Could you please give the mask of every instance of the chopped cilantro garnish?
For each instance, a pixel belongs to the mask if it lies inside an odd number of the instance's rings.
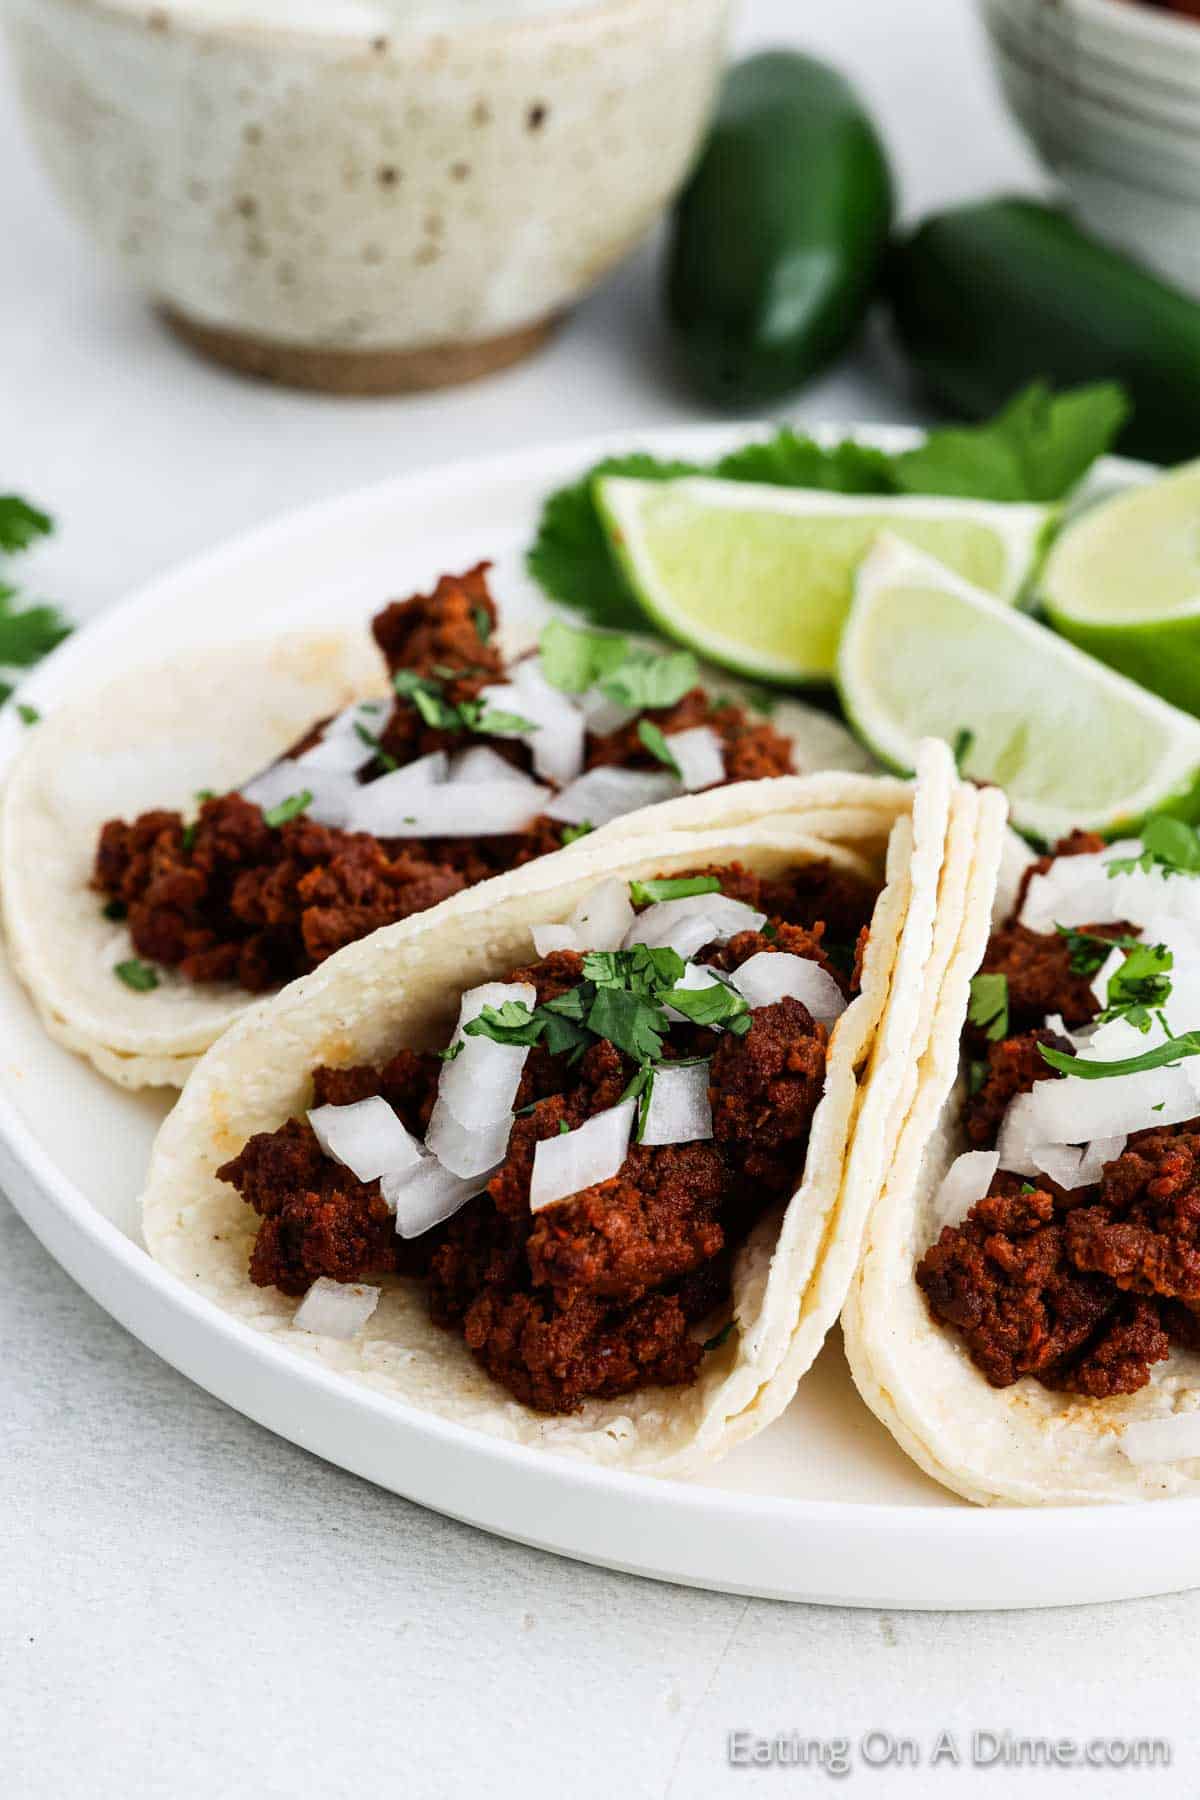
[[[300,816],[313,801],[313,793],[306,789],[287,798],[276,806],[263,812],[264,824],[273,829],[278,828]]]
[[[452,1044],[438,1052],[439,1059],[445,1063],[453,1062],[462,1052],[465,1047],[462,1038],[456,1038]]]
[[[1001,973],[984,973],[974,977],[970,984],[970,997],[968,1016],[970,1023],[982,1029],[989,1041],[998,1042],[1004,1039],[1008,1034],[1009,1008],[1007,977]]]
[[[1034,1185],[1027,1181],[1023,1183],[1020,1191],[1022,1195],[1034,1193],[1038,1191]]]
[[[953,742],[952,751],[956,769],[959,775],[963,774],[965,759],[969,754],[975,742],[975,734],[973,730],[963,727],[956,732]]]
[[[195,796],[196,801],[201,805],[217,797],[214,789],[202,789],[196,791]]]
[[[0,552],[15,554],[28,549],[37,538],[50,535],[54,528],[52,518],[16,495],[0,495]]]
[[[661,709],[673,706],[699,682],[699,670],[695,657],[688,651],[661,652],[638,650],[631,653],[620,666],[598,683],[604,694],[620,704],[639,709]]]
[[[745,998],[734,989],[716,980],[707,988],[679,988],[666,995],[667,1004],[695,1025],[707,1027],[723,1026],[741,1036],[750,1028],[750,1010]]]
[[[1064,1074],[1087,1080],[1102,1079],[1145,1072],[1164,1067],[1174,1067],[1185,1058],[1200,1054],[1200,1030],[1181,1034],[1151,1048],[1137,1056],[1109,1062],[1092,1061],[1056,1051],[1044,1045],[1038,1046],[1042,1058],[1053,1068]]]
[[[156,989],[159,984],[158,975],[152,966],[135,958],[118,963],[114,968],[115,975],[128,987],[139,992],[147,992]]]
[[[586,691],[625,662],[629,654],[629,642],[622,636],[574,628],[559,620],[553,620],[542,632],[539,645],[541,671],[547,681],[562,691],[579,694]]]
[[[561,843],[565,847],[594,832],[596,828],[590,821],[584,820],[577,824],[563,826],[561,833]]]
[[[500,736],[517,736],[541,729],[536,723],[521,715],[485,707],[472,714],[467,711],[476,703],[463,703],[459,710],[466,727],[477,732]]]
[[[595,1034],[608,1040],[636,1061],[657,1061],[662,1055],[664,1033],[668,1026],[661,1006],[643,994],[612,986],[598,987],[586,1022]]]
[[[472,618],[476,632],[482,644],[486,646],[491,639],[493,628],[491,616],[486,608],[481,605],[472,609]]]
[[[1114,948],[1135,948],[1142,942],[1138,937],[1121,935],[1109,937],[1055,924],[1055,930],[1064,940],[1068,948],[1070,972],[1082,975],[1092,975],[1100,969]]]
[[[973,1097],[979,1093],[982,1088],[987,1077],[988,1065],[985,1060],[973,1059],[967,1064],[967,1088],[969,1097]]]
[[[1157,867],[1168,877],[1179,873],[1200,874],[1200,832],[1182,820],[1166,815],[1154,815],[1145,822],[1141,832],[1142,852],[1139,856],[1110,860],[1106,867],[1110,878],[1140,870],[1148,872]]]
[[[571,1127],[566,1119],[560,1119],[558,1129],[560,1135],[569,1135]]]
[[[728,1340],[736,1326],[736,1319],[731,1318],[716,1334],[703,1342],[702,1349],[706,1352],[710,1352],[720,1349]]]
[[[673,878],[664,878],[645,881],[632,880],[629,884],[629,893],[632,904],[636,906],[712,893],[721,891],[720,878],[714,875]]]
[[[194,847],[198,831],[198,822],[192,822],[184,827],[181,837],[182,848],[186,852],[190,852]]]
[[[399,698],[415,706],[422,719],[430,728],[452,732],[468,731],[492,735],[521,735],[538,729],[535,722],[516,714],[490,708],[481,700],[468,700],[453,704],[445,698],[440,682],[430,677],[420,676],[409,670],[400,670],[393,676],[393,685]]]
[[[381,738],[360,721],[355,721],[354,727],[356,734],[362,742],[373,750],[376,758],[388,772],[394,772],[400,766],[397,760],[382,748]]]
[[[614,986],[648,994],[674,987],[682,977],[686,966],[685,960],[673,948],[638,945],[628,950],[585,953],[583,960],[584,978],[600,986]]]
[[[1173,967],[1173,954],[1163,945],[1152,945],[1136,942],[1122,964],[1109,978],[1107,989],[1107,1005],[1097,1021],[1104,1024],[1121,1017],[1144,1034],[1152,1024],[1151,1009],[1160,1009],[1171,995],[1172,985],[1169,974]]]
[[[462,1029],[466,1035],[487,1037],[498,1043],[513,1045],[533,1045],[541,1035],[546,1022],[522,1002],[508,1001],[498,1008],[486,1006],[476,1018],[467,1022]]]
[[[637,733],[639,740],[652,756],[674,774],[677,779],[681,779],[681,769],[660,727],[645,718],[638,722]]]
[[[26,726],[31,726],[41,721],[41,715],[38,709],[30,703],[20,702],[16,708],[19,717]]]
[[[113,922],[124,921],[127,917],[127,908],[124,902],[117,899],[112,899],[106,903],[101,910],[104,918]]]

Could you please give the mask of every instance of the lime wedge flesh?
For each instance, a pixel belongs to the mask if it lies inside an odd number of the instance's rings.
[[[1074,827],[1102,829],[1138,818],[1188,786],[1200,764],[1200,724],[1101,665],[1020,612],[1007,608],[891,535],[883,537],[861,567],[838,658],[838,683],[844,707],[855,728],[881,761],[901,769],[911,769],[921,737],[972,734],[961,760],[964,773],[1007,789],[1014,823],[1051,841]]]
[[[1039,585],[1040,597],[1055,628],[1084,649],[1180,707],[1200,714],[1200,461],[1094,507],[1066,529],[1048,557]]]
[[[640,601],[663,630],[715,662],[761,680],[797,684],[831,680],[858,562],[883,528],[933,554],[1006,603],[1015,600],[1030,573],[1051,516],[1049,508],[940,499],[845,496],[700,478],[660,483],[610,476],[597,482],[597,499],[614,551]]]

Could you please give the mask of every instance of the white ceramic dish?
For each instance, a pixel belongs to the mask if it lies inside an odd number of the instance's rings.
[[[1195,293],[1200,288],[1200,24],[1126,0],[980,0],[998,70],[1010,106],[1088,226]]]
[[[227,1403],[306,1448],[402,1495],[493,1532],[574,1557],[668,1580],[786,1599],[887,1607],[958,1608],[1043,1606],[1144,1595],[1200,1584],[1200,1507],[1188,1501],[1130,1508],[980,1511],[959,1503],[920,1474],[856,1397],[837,1342],[830,1343],[784,1419],[700,1482],[680,1485],[596,1470],[507,1445],[390,1402],[295,1357],[178,1286],[139,1246],[135,1204],[151,1139],[167,1101],[119,1092],[45,1038],[12,974],[0,963],[0,1183],[51,1253],[96,1300],[157,1353]],[[571,446],[399,480],[282,520],[158,581],[67,643],[28,683],[27,696],[45,711],[115,670],[184,646],[320,617],[363,617],[383,600],[490,553],[497,559],[497,590],[510,611],[538,604],[519,566],[541,496],[604,453],[631,444],[623,438]],[[646,434],[647,447],[675,456],[712,457],[746,435],[725,427]],[[24,730],[9,711],[0,725],[0,768]],[[905,442],[906,433],[873,433],[882,444]]]

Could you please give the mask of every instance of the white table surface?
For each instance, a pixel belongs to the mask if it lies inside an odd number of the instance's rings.
[[[857,1739],[874,1727],[918,1739],[925,1757],[939,1728],[1012,1731],[1023,1736],[1166,1736],[1175,1746],[1170,1772],[987,1770],[993,1794],[1198,1793],[1192,1650],[1200,1595],[1042,1615],[890,1615],[786,1606],[664,1587],[578,1566],[489,1539],[381,1493],[274,1438],[188,1384],[110,1321],[59,1271],[0,1199],[0,1796],[55,1797],[536,1794],[709,1796],[759,1785],[813,1792],[830,1779],[816,1770],[732,1771],[724,1761],[728,1730]],[[29,572],[81,618],[173,562],[279,511],[409,467],[572,434],[700,418],[700,409],[665,376],[648,254],[609,281],[540,359],[490,382],[435,398],[336,403],[245,384],[189,358],[112,279],[63,219],[29,155],[2,69],[0,73],[0,486],[29,492],[60,515],[62,530]],[[968,0],[745,0],[744,44],[791,39],[839,58],[869,93],[895,152],[907,211],[1031,179],[1033,167],[999,109]],[[869,351],[805,393],[791,411],[799,419],[913,417],[912,403]],[[853,1785],[956,1793],[986,1778],[968,1763],[927,1774],[867,1767],[855,1758]]]

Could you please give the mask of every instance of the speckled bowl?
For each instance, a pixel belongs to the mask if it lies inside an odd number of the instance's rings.
[[[515,360],[537,344],[558,317],[643,235],[683,178],[705,126],[722,63],[730,0],[172,0],[154,6],[123,0],[6,0],[5,17],[30,126],[58,189],[76,215],[196,348],[250,373],[336,392],[381,392],[464,380]]]

